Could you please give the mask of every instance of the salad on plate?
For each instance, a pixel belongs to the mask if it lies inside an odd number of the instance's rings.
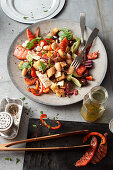
[[[81,53],[81,50],[80,45],[81,41],[80,38],[76,37],[67,27],[60,29],[56,27],[51,31],[44,37],[40,36],[40,28],[38,27],[34,35],[29,29],[26,30],[27,36],[27,40],[22,44],[17,45],[14,51],[14,56],[21,60],[18,66],[19,70],[23,71],[22,72],[22,76],[24,77],[24,81],[27,86],[27,90],[31,93],[36,96],[39,96],[48,93],[54,93],[59,97],[69,97],[72,95],[78,95],[78,92],[77,87],[82,88],[82,86],[86,86],[88,85],[88,81],[93,81],[93,78],[91,74],[90,75],[90,70],[93,66],[93,60],[98,58],[98,51],[91,53],[90,54],[90,49],[92,45],[92,44],[88,47],[84,55],[83,57],[82,55],[83,60],[82,64],[75,70],[74,70],[73,74],[70,74],[70,66],[74,58]]]

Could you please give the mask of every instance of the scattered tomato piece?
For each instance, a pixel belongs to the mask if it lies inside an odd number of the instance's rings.
[[[86,79],[90,81],[93,81],[93,77],[91,76],[87,76]]]
[[[98,58],[98,51],[91,53],[87,55],[87,58],[92,60]]]

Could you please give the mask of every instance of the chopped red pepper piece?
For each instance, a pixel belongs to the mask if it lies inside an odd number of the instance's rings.
[[[27,34],[27,37],[30,42],[32,39],[35,39],[35,37],[32,32],[28,29],[26,30]]]
[[[91,53],[87,55],[87,58],[92,60],[98,58],[98,51]]]
[[[96,132],[92,132],[88,134],[84,137],[83,142],[84,144],[90,136],[99,136],[101,139],[101,144],[105,144],[106,143],[106,139],[105,136],[104,136],[100,133]]]
[[[77,161],[75,165],[77,167],[85,166],[90,162],[94,155],[97,147],[97,138],[94,136],[93,135],[91,142],[91,146],[86,152],[80,159],[80,160]]]
[[[86,79],[90,81],[93,81],[93,77],[91,76],[87,76]]]
[[[38,27],[35,33],[35,36],[38,37],[39,36],[40,28]]]
[[[62,50],[65,51],[68,44],[68,41],[66,36],[59,45]]]
[[[76,73],[81,76],[84,72],[86,69],[86,67],[82,65],[81,65],[76,69]]]
[[[33,77],[37,77],[35,68],[33,66],[31,69],[31,76]]]
[[[61,123],[58,121],[55,122],[58,124],[58,125],[54,127],[51,126],[46,123],[43,119],[48,117],[47,116],[46,114],[42,114],[40,117],[40,119],[42,123],[43,124],[45,124],[43,125],[50,129],[54,129],[55,130],[60,128],[61,127]]]

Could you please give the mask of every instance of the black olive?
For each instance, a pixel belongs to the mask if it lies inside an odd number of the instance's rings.
[[[56,41],[56,43],[59,43],[59,38],[57,38]]]
[[[71,40],[68,42],[68,46],[71,47],[72,46],[74,42]]]
[[[80,80],[82,84],[82,86],[86,86],[87,84],[87,80],[83,78]]]
[[[72,51],[67,52],[72,56]]]
[[[89,71],[87,70],[85,71],[83,76],[85,77],[89,76]]]

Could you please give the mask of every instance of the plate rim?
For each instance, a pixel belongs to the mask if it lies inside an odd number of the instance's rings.
[[[7,11],[3,6],[5,5],[3,5],[5,1],[3,0],[0,1],[1,3],[1,7],[4,13],[10,18],[15,21],[20,22],[18,23],[30,24],[34,24],[41,21],[50,19],[54,17],[59,14],[59,13],[63,8],[65,4],[65,1],[67,0],[60,0],[59,2],[59,6],[58,7],[53,13],[46,17],[45,18],[28,21],[30,20],[28,18],[27,20],[15,18],[15,16],[11,14],[11,16],[8,11],[7,13]]]
[[[35,23],[27,27],[20,32],[15,38],[11,44],[7,54],[7,68],[9,76],[14,85],[23,95],[27,97],[31,100],[37,103],[44,104],[42,105],[55,106],[60,106],[60,107],[68,105],[66,106],[68,106],[79,102],[83,100],[83,97],[79,97],[81,98],[77,101],[75,103],[74,101],[70,103],[66,104],[68,103],[60,105],[56,104],[46,103],[48,102],[40,101],[39,99],[35,100],[37,99],[34,99],[26,94],[18,88],[18,85],[17,85],[12,77],[9,67],[8,63],[9,59],[9,55],[11,51],[13,46],[16,39],[18,39],[19,36],[25,31],[26,31],[27,28],[32,28],[32,26],[40,23],[51,21],[53,21],[53,22],[57,20],[58,21],[75,22],[76,24],[80,24],[79,23],[73,20],[61,19],[50,19],[46,20],[43,20]],[[107,70],[108,63],[107,54],[105,47],[102,41],[99,37],[100,36],[97,36],[102,43],[104,47],[105,51],[105,56],[106,54],[105,60],[105,64],[103,76],[101,78],[100,82],[97,83],[97,86],[101,84],[105,77]],[[91,28],[89,27],[86,28],[91,30],[93,29],[89,29]]]

